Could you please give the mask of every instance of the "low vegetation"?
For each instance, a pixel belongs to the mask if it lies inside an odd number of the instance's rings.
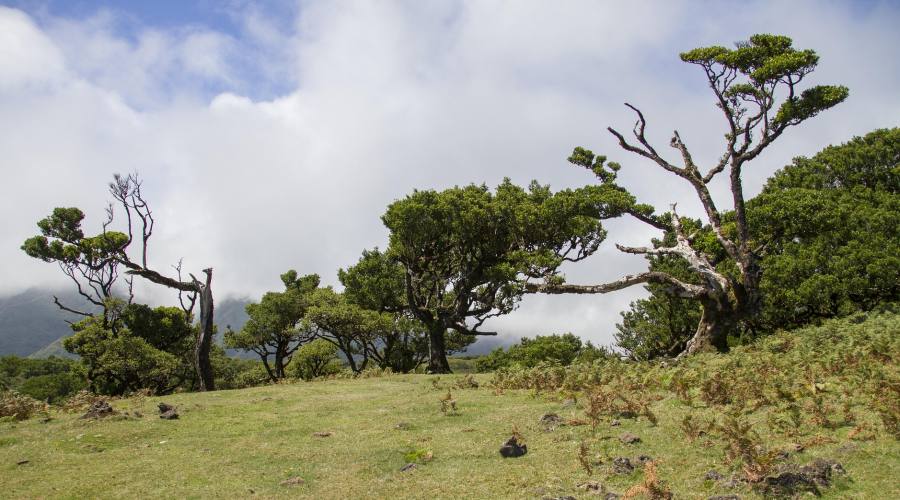
[[[235,391],[177,394],[160,398],[144,394],[109,401],[116,412],[104,418],[78,418],[98,398],[81,395],[67,408],[34,406],[34,418],[5,417],[0,425],[0,477],[11,497],[82,496],[220,496],[307,497],[551,498],[611,492],[632,498],[705,497],[732,493],[744,498],[787,496],[813,491],[827,498],[886,498],[900,495],[893,473],[900,464],[898,389],[900,385],[900,314],[886,311],[826,322],[823,326],[779,333],[728,354],[707,354],[673,362],[630,362],[605,358],[591,363],[501,370],[492,375],[397,375],[388,370],[370,370],[354,377],[333,376]],[[502,459],[497,449],[510,438],[511,428],[529,448],[518,458]],[[162,401],[177,408],[179,420],[157,419],[155,407]]]

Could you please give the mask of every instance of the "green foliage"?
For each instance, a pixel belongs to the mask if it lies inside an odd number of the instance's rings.
[[[383,368],[390,368],[393,372],[405,373],[417,369],[429,356],[429,341],[427,329],[421,322],[415,319],[407,305],[403,266],[376,248],[370,251],[364,251],[357,264],[339,272],[339,277],[345,288],[342,295],[349,305],[381,313],[382,322],[389,318],[392,323],[391,328],[378,328],[372,331],[373,335],[359,336],[358,341],[359,347],[356,352]],[[454,331],[445,333],[445,347],[448,354],[461,351],[475,341],[475,337]]]
[[[565,366],[577,362],[590,362],[612,355],[603,349],[595,347],[589,342],[583,343],[580,338],[570,333],[562,335],[537,336],[532,339],[524,336],[518,344],[511,346],[506,350],[502,348],[497,348],[489,354],[476,360],[476,367],[479,372],[494,371],[501,368],[510,368],[515,367],[532,368],[541,364],[553,364]]]
[[[304,345],[296,352],[294,361],[289,372],[292,376],[306,380],[310,380],[320,377],[338,373],[342,367],[340,361],[337,357],[338,350],[337,346],[323,339],[316,339],[309,343]]]
[[[879,130],[839,146],[830,146],[811,158],[798,158],[771,178],[762,193],[748,204],[748,216],[755,239],[768,246],[762,264],[764,272],[761,286],[764,292],[763,329],[770,331],[776,328],[791,328],[825,318],[844,316],[859,310],[869,310],[882,303],[900,300],[900,237],[900,129]]]
[[[738,333],[749,333],[749,338],[770,333],[780,328],[795,328],[827,318],[844,316],[900,300],[900,258],[895,249],[900,247],[900,138],[900,128],[879,130],[839,146],[829,146],[811,158],[799,157],[772,177],[758,196],[747,203],[747,215],[751,238],[762,249],[761,312]],[[617,344],[637,360],[676,354],[693,333],[701,312],[694,302],[669,295],[663,286],[649,285],[651,297],[633,302],[618,328]],[[692,280],[685,264],[676,259],[650,258],[650,270],[664,271],[685,281]],[[727,273],[734,263],[725,257],[714,240],[706,245],[718,268]],[[699,228],[695,240],[705,240],[711,233],[708,227]],[[733,344],[746,341],[735,337]],[[725,214],[726,223],[734,214]]]
[[[121,394],[149,388],[153,393],[167,393],[181,386],[192,387],[194,375],[191,355],[195,331],[188,316],[178,308],[162,307],[152,309],[142,304],[128,304],[112,298],[106,304],[107,317],[92,316],[73,325],[74,334],[63,341],[67,350],[80,356],[93,390],[107,394]]]
[[[240,331],[227,330],[224,337],[226,347],[255,352],[260,358],[271,380],[275,381],[286,377],[286,368],[291,362],[293,354],[303,344],[310,341],[313,336],[301,325],[310,305],[310,297],[318,288],[320,280],[318,275],[314,274],[298,277],[296,270],[290,270],[280,277],[286,289],[282,292],[270,292],[265,294],[259,303],[247,304],[246,309],[249,319]]]
[[[56,404],[87,386],[84,370],[78,361],[69,359],[54,357],[43,359],[32,359],[15,356],[2,356],[0,360],[0,390],[13,390],[38,400]]]
[[[382,220],[391,233],[388,256],[400,263],[405,271],[406,308],[434,335],[431,342],[436,352],[441,350],[440,336],[448,329],[469,334],[467,319],[472,318],[476,329],[488,318],[510,312],[521,298],[526,277],[544,277],[563,262],[564,258],[579,259],[594,252],[605,234],[595,216],[595,206],[582,192],[564,191],[554,194],[546,187],[533,182],[527,191],[513,184],[507,179],[493,193],[485,186],[456,187],[442,191],[417,191],[389,206]],[[435,371],[449,371],[444,353],[431,360],[429,368]]]

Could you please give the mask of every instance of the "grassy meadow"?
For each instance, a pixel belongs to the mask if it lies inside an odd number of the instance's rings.
[[[249,389],[111,400],[119,414],[101,419],[80,419],[81,412],[52,411],[22,421],[0,420],[0,482],[4,498],[289,498],[589,498],[607,491],[641,497],[707,498],[718,494],[760,499],[766,495],[758,484],[710,480],[705,474],[714,469],[727,478],[764,467],[770,476],[786,463],[802,465],[823,457],[838,462],[846,473],[834,475],[829,486],[818,491],[823,498],[900,498],[900,442],[890,429],[892,399],[871,404],[865,388],[873,380],[882,385],[896,383],[897,316],[887,316],[864,322],[850,320],[777,336],[727,355],[704,355],[675,366],[623,363],[586,375],[577,369],[475,375],[400,375],[290,383]],[[527,444],[529,453],[519,458],[502,459],[497,450],[516,428]],[[156,406],[160,401],[177,406],[180,419],[160,420]],[[743,369],[760,376],[747,382],[760,391],[738,386],[727,374],[748,378]],[[654,462],[658,480],[654,482],[637,458],[643,454]],[[616,458],[629,457],[634,471],[616,471]],[[627,445],[621,438],[627,432],[641,440]],[[558,414],[558,422],[540,422],[546,413]],[[449,393],[457,408],[440,403]],[[735,432],[735,421],[750,426]],[[650,482],[648,490],[631,489]],[[791,347],[791,357],[779,350]]]

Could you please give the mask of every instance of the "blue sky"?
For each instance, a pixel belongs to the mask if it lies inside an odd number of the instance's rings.
[[[634,119],[622,102],[638,104],[649,119],[648,137],[664,151],[675,128],[704,165],[720,155],[724,126],[700,72],[678,60],[678,52],[705,45],[728,45],[762,31],[790,35],[798,48],[814,48],[822,58],[809,84],[843,84],[851,88],[848,101],[784,135],[745,171],[746,195],[753,196],[772,173],[798,155],[806,155],[880,127],[896,127],[900,113],[899,2],[812,1],[698,2],[675,0],[638,2],[534,1],[150,2],[0,1],[0,64],[0,211],[9,215],[0,234],[0,294],[32,286],[68,287],[56,268],[28,258],[17,248],[54,206],[79,206],[87,213],[86,230],[99,230],[106,201],[105,185],[113,172],[140,171],[159,220],[152,251],[153,264],[163,270],[183,256],[187,269],[216,268],[216,294],[254,297],[280,286],[278,275],[288,269],[321,274],[324,283],[336,285],[336,269],[354,264],[363,249],[388,243],[379,218],[387,204],[417,188],[440,188],[471,183],[497,185],[505,176],[522,185],[534,179],[558,189],[584,185],[594,179],[564,161],[574,146],[585,146],[623,164],[619,179],[642,200],[663,208],[676,201],[686,215],[700,215],[691,189],[622,151],[605,131],[608,124],[629,131]],[[639,287],[603,296],[528,297],[516,312],[485,327],[512,336],[570,331],[596,342],[609,343],[619,312],[644,293]],[[565,269],[569,282],[598,284],[642,269],[642,259],[617,252],[612,243],[641,246],[657,233],[624,221],[612,221],[607,245],[591,259]],[[171,302],[157,287],[138,290],[148,301]],[[725,186],[712,186],[721,206],[728,206]]]

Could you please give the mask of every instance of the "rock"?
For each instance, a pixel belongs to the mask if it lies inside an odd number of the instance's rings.
[[[651,456],[645,455],[641,455],[636,458],[636,462],[642,467],[647,463],[653,460]]]
[[[412,425],[407,422],[398,422],[394,427],[395,430],[407,430],[411,429]]]
[[[179,418],[176,407],[162,402],[161,401],[158,405],[159,410],[161,419],[171,420]]]
[[[612,461],[613,467],[613,472],[616,474],[629,474],[634,471],[634,467],[631,462],[627,457],[617,457]]]
[[[304,479],[298,476],[297,476],[285,480],[280,483],[281,486],[294,486],[301,485],[305,483]]]
[[[499,451],[502,457],[509,458],[520,457],[527,453],[527,444],[521,444],[521,446],[515,436],[514,436],[509,439],[500,447]]]
[[[176,410],[172,409],[162,413],[158,416],[162,419],[171,420],[178,419],[179,415]]]
[[[767,496],[790,496],[805,492],[818,496],[821,494],[820,489],[830,486],[833,475],[839,475],[847,473],[842,465],[836,461],[824,459],[818,459],[808,464],[798,468],[795,464],[788,464],[781,468],[780,473],[776,476],[765,478],[763,486],[763,494]]]
[[[315,437],[323,438],[328,437],[332,435],[332,433],[327,431],[321,431],[319,432],[314,432],[312,435]]]
[[[405,472],[416,469],[417,465],[414,463],[408,463],[399,469],[401,472]]]
[[[634,444],[640,442],[641,440],[639,437],[629,432],[625,432],[619,438],[622,443],[627,444]]]
[[[555,430],[558,426],[562,424],[562,419],[555,413],[545,413],[539,420],[540,425],[544,428],[544,430],[550,431]]]
[[[615,419],[610,422],[610,426],[617,426],[621,425],[620,421],[617,419]]]
[[[710,470],[705,474],[704,478],[705,480],[714,481],[719,481],[725,478],[722,476],[718,471],[714,470]]]
[[[597,481],[588,481],[577,485],[578,489],[583,489],[589,492],[599,492],[603,491],[603,487],[601,483]]]
[[[83,419],[94,418],[94,419],[107,417],[115,414],[116,413],[106,400],[98,400],[91,404],[88,410],[81,418]]]

